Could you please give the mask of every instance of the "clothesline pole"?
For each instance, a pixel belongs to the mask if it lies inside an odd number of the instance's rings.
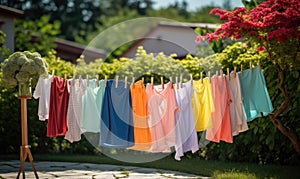
[[[31,145],[28,145],[28,135],[27,116],[27,99],[31,99],[31,97],[29,96],[20,96],[19,98],[21,101],[21,118],[22,144],[20,147],[20,159],[21,163],[20,168],[18,173],[17,178],[19,178],[21,171],[24,179],[25,177],[25,172],[24,170],[26,158],[28,157],[30,162],[36,178],[38,179],[38,176],[35,168],[33,162],[33,157],[30,150]]]

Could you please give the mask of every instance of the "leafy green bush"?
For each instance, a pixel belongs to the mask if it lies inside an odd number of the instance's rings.
[[[263,117],[254,120],[248,124],[249,126],[249,130],[240,134],[234,138],[233,144],[230,144],[222,142],[219,144],[212,142],[199,152],[199,155],[206,153],[203,157],[208,159],[225,160],[249,162],[253,162],[262,164],[271,163],[277,163],[288,164],[299,163],[298,158],[299,157],[294,150],[289,140],[278,131],[269,117]],[[249,63],[251,60],[255,66],[258,60],[261,60],[261,65],[265,78],[270,97],[273,104],[274,108],[278,107],[284,97],[280,92],[276,85],[278,84],[278,75],[276,70],[271,62],[266,60],[267,56],[266,52],[257,53],[255,44],[253,47],[249,47],[244,43],[238,42],[225,48],[222,53],[216,54],[224,70],[227,68],[233,69],[234,65],[239,68],[242,63],[244,69],[249,68]],[[300,124],[298,111],[300,110],[299,104],[300,94],[299,92],[300,88],[300,84],[294,82],[299,80],[300,70],[294,70],[286,74],[286,86],[291,95],[292,99],[294,99],[290,105],[288,112],[284,114],[289,120],[283,122],[296,128],[298,135],[300,131],[299,122]]]
[[[86,74],[91,78],[95,78],[96,73],[102,80],[106,74],[109,79],[115,78],[115,75],[119,75],[119,79],[123,80],[126,75],[130,82],[133,75],[137,80],[145,77],[145,83],[150,82],[150,77],[153,76],[155,80],[154,82],[160,84],[160,77],[164,76],[165,82],[169,81],[169,77],[173,76],[173,82],[175,82],[175,77],[182,74],[185,82],[190,79],[189,74],[193,74],[193,79],[199,79],[201,71],[207,72],[209,70],[212,72],[220,68],[226,69],[243,64],[244,69],[249,68],[249,62],[252,61],[256,66],[256,61],[260,60],[263,71],[274,107],[280,105],[278,99],[283,98],[278,89],[274,87],[277,82],[277,74],[270,63],[265,60],[266,56],[265,52],[257,53],[254,47],[248,47],[242,43],[237,43],[228,47],[221,53],[205,58],[198,58],[187,55],[185,59],[178,60],[175,55],[167,56],[160,54],[156,55],[147,53],[141,46],[134,59],[122,58],[109,63],[103,62],[102,58],[88,64],[84,62],[84,57],[79,58],[77,66],[57,57],[53,51],[44,57],[48,64],[50,73],[54,68],[55,74],[62,77],[67,74],[68,78],[72,77],[74,72],[83,76],[84,79]],[[195,154],[187,153],[187,158],[192,158],[194,157],[208,159],[253,162],[262,164],[271,163],[277,163],[290,164],[297,163],[297,156],[289,140],[280,133],[274,126],[268,117],[264,117],[255,120],[249,123],[249,130],[240,134],[234,138],[234,143],[230,144],[222,142],[220,144],[211,142],[204,148]],[[72,144],[60,137],[55,138],[50,138],[46,136],[47,122],[42,122],[38,120],[37,111],[38,105],[36,99],[28,100],[28,110],[29,142],[34,153],[73,153],[92,154],[99,153],[84,137],[81,141]],[[0,143],[6,147],[0,149],[1,154],[13,153],[18,154],[21,138],[20,133],[20,102],[13,94],[11,90],[8,90],[0,86],[0,104],[1,102],[0,114],[1,118],[0,123]],[[287,84],[288,90],[292,90],[297,92],[291,94],[294,100],[290,108],[289,112],[284,115],[288,115],[289,121],[284,121],[290,125],[298,126],[299,122],[297,118],[299,109],[300,87],[299,83],[295,83],[299,78],[300,71],[291,71],[287,76]],[[298,133],[300,132],[300,128],[296,127]],[[0,83],[2,78],[0,75]]]

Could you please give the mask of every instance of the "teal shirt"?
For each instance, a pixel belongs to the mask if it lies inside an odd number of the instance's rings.
[[[252,69],[252,71],[249,69],[243,71],[241,76],[241,72],[238,73],[239,76],[242,93],[243,99],[243,105],[245,114],[247,121],[247,122],[251,121],[256,118],[264,116],[266,116],[272,112],[273,108],[269,95],[266,85],[265,79],[263,74],[259,68],[260,67],[256,67]]]
[[[81,126],[84,132],[90,132],[99,133],[100,131],[100,127],[101,115],[102,107],[104,92],[105,92],[104,81],[102,80],[99,81],[99,87],[96,86],[96,79],[91,79],[93,80],[89,80],[89,86],[87,86],[86,91],[86,92],[83,97],[83,115],[82,126]]]

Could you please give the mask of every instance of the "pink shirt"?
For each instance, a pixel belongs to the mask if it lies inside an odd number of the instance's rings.
[[[230,81],[227,77],[229,89],[232,102],[230,105],[230,113],[232,128],[232,132],[234,136],[239,134],[241,132],[248,130],[248,127],[245,115],[243,109],[242,97],[240,84],[239,77],[237,74],[235,78],[233,72],[230,79]]]
[[[233,141],[231,125],[230,112],[230,102],[231,104],[230,94],[228,86],[228,83],[226,79],[226,76],[224,74],[221,76],[213,76],[211,79],[212,90],[214,103],[215,105],[215,110],[212,114],[213,128],[207,130],[206,133],[206,139],[215,142],[220,142],[220,140],[230,143],[234,142]]]
[[[148,104],[149,115],[148,116],[149,127],[152,135],[153,145],[149,151],[154,152],[171,152],[170,147],[175,146],[176,129],[175,114],[178,109],[177,104],[176,106],[175,92],[172,84],[169,83],[164,85],[164,90],[161,85],[154,86],[154,88],[151,84],[147,84],[146,89]]]

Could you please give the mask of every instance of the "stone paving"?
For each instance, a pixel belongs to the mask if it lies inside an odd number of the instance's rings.
[[[136,167],[130,166],[123,166],[102,164],[80,163],[58,162],[34,162],[39,178],[60,178],[64,179],[71,178],[86,179],[84,178],[101,179],[117,179],[124,178],[139,179],[144,178],[158,179],[165,178],[184,179],[209,178],[207,177],[202,177],[190,174],[173,171],[162,170],[158,169]],[[20,165],[20,161],[16,160],[11,161],[0,161],[0,179],[5,178],[16,178]],[[26,178],[35,178],[33,171],[29,162],[26,162],[25,169],[25,174]],[[19,177],[22,178],[22,175]]]

